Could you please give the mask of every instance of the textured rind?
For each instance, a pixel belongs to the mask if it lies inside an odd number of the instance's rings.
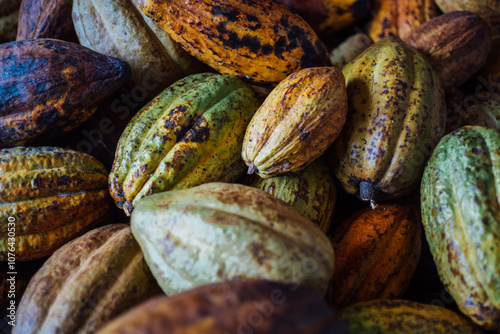
[[[447,117],[447,122],[446,133],[452,132],[465,125],[475,125],[500,130],[500,94],[496,93],[490,93],[483,98],[479,99],[477,95],[470,95],[464,96],[458,93],[447,98],[447,106],[450,111]]]
[[[500,134],[497,130],[474,126],[466,126],[444,137],[436,148],[427,164],[421,184],[421,204],[422,220],[428,242],[442,282],[463,313],[484,328],[498,331],[500,327],[500,278],[498,274],[500,266],[500,205]]]
[[[375,0],[373,18],[370,24],[368,33],[374,42],[378,42],[379,40],[389,36],[398,37],[404,39],[405,36],[409,34],[412,29],[419,26],[424,23],[439,15],[437,6],[433,0]]]
[[[344,334],[348,332],[346,326],[338,322],[332,310],[328,308],[326,304],[319,295],[304,287],[296,286],[261,280],[246,280],[219,283],[202,286],[173,296],[156,298],[142,304],[108,324],[97,334],[125,334],[138,333],[161,334],[165,333],[174,334],[200,333],[221,334],[225,333],[284,334],[314,334],[329,333]]]
[[[261,0],[244,0],[240,1],[230,0],[219,1],[211,0],[139,0],[138,3],[144,12],[163,27],[177,43],[193,56],[221,73],[246,77],[256,82],[278,83],[292,73],[303,68],[330,65],[326,48],[309,25],[297,15],[292,13],[285,7],[273,1]]]
[[[330,52],[330,59],[333,65],[338,69],[342,70],[345,65],[351,61],[357,56],[364,51],[373,44],[373,42],[370,37],[363,33],[358,33],[349,37]]]
[[[143,255],[131,232],[130,227],[124,224],[114,224],[95,229],[65,245],[53,254],[31,280],[19,305],[16,325],[13,329],[13,334],[62,333],[72,333],[77,334],[94,333],[109,321],[128,309],[155,295],[160,295],[161,291],[144,260]]]
[[[240,156],[245,129],[258,106],[258,102],[251,89],[236,77],[209,73],[191,75],[178,81],[164,91],[140,111],[131,121],[120,138],[112,170],[109,176],[110,192],[118,206],[123,208],[129,214],[137,201],[144,196],[163,191],[187,188],[210,182],[234,182],[246,168]]]
[[[416,203],[406,204],[395,203],[379,205],[375,209],[367,208],[357,213],[345,221],[333,234],[331,238],[332,243],[335,247],[335,273],[331,280],[329,288],[329,302],[336,310],[358,302],[379,299],[392,299],[399,298],[405,292],[416,269],[420,257],[421,245],[421,232],[419,212]]]
[[[431,66],[417,51],[395,38],[388,37],[376,43],[343,68],[349,100],[349,111],[344,128],[327,155],[337,177],[346,191],[363,199],[376,201],[401,197],[409,193],[418,186],[427,159],[444,132],[446,115],[444,93],[438,78]],[[361,185],[365,186],[374,193],[360,193]]]
[[[475,13],[479,15],[488,22],[492,29],[493,35],[500,34],[500,0],[434,0],[438,6],[444,13],[448,13],[456,11],[469,11]]]
[[[16,40],[26,40],[42,38],[49,38],[67,41],[77,41],[77,39],[71,16],[71,13],[73,0],[23,0],[21,4],[19,16],[19,22]]]
[[[15,40],[17,30],[19,14],[19,7],[21,3],[21,0],[0,0],[0,44],[10,42]]]
[[[196,286],[228,280],[253,278],[266,279],[288,283],[304,284],[324,295],[333,271],[333,251],[326,235],[308,219],[284,202],[263,191],[243,185],[219,183],[209,183],[194,188],[151,195],[140,200],[132,214],[131,221],[132,231],[143,251],[150,267],[159,284],[168,295],[190,289]]]
[[[0,147],[23,145],[36,139],[38,143],[44,138],[69,131],[84,122],[95,110],[97,104],[127,81],[130,75],[130,68],[128,64],[119,59],[102,55],[77,44],[50,39],[38,39],[13,42],[0,45],[0,113]]]
[[[106,217],[110,208],[109,195],[107,191],[107,171],[97,160],[85,154],[64,149],[48,147],[17,147],[0,150],[0,187],[2,191],[0,197],[0,218],[7,223],[0,225],[0,260],[6,260],[10,251],[7,221],[15,220],[15,249],[16,259],[20,261],[43,257],[52,253],[59,247],[103,221]]]
[[[257,111],[248,126],[243,143],[242,157],[246,164],[254,167],[259,176],[267,178],[291,172],[298,172],[321,155],[332,143],[338,136],[345,122],[347,111],[347,95],[342,72],[334,67],[314,67],[300,70],[292,74],[275,87]]]
[[[251,175],[245,180],[245,184],[262,190],[282,200],[293,207],[302,214],[313,221],[324,233],[328,233],[330,227],[337,195],[335,185],[335,180],[328,165],[324,159],[320,157],[313,162],[301,171],[271,178],[263,179],[256,175]]]
[[[416,334],[479,334],[484,333],[468,319],[454,312],[435,305],[430,305],[404,300],[376,300],[372,301],[358,303],[339,311],[339,316],[347,322],[349,326],[349,333],[354,334],[378,334],[382,333],[401,334],[405,334],[409,333]]]
[[[487,23],[479,16],[470,12],[454,12],[439,16],[413,29],[403,40],[423,54],[434,68],[440,80],[446,91],[459,87],[475,74],[486,62],[492,43],[491,33]]]
[[[276,1],[288,7],[294,12],[298,14],[321,36],[325,37],[338,31],[345,29],[364,18],[368,14],[372,3],[368,0],[278,0]]]

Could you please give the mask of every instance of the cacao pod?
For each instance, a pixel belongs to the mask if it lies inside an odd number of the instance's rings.
[[[0,0],[0,44],[10,42],[15,40],[16,36],[19,14],[19,8],[21,4],[21,0]]]
[[[310,220],[282,201],[264,191],[238,184],[211,183],[188,189],[161,193],[145,197],[138,202],[131,218],[132,232],[143,250],[146,260],[163,291],[169,295],[201,285],[223,281],[248,278],[265,279],[287,283],[304,284],[324,295],[333,270],[333,252],[327,237]]]
[[[7,223],[0,225],[0,261],[6,261],[9,253],[15,252],[16,260],[21,261],[39,258],[51,254],[57,249],[72,239],[82,234],[105,219],[110,207],[107,185],[107,171],[98,161],[87,155],[69,150],[50,147],[17,147],[0,150],[0,208],[0,220]]]
[[[374,43],[373,42],[370,37],[363,33],[358,33],[351,36],[330,52],[330,59],[332,63],[336,68],[341,69],[348,63],[365,50]]]
[[[244,171],[245,165],[240,156],[245,129],[259,105],[250,87],[234,76],[205,73],[190,76],[178,81],[168,88],[139,112],[131,121],[120,138],[112,170],[109,176],[110,191],[117,205],[129,215],[138,199],[144,196],[163,191],[189,188],[200,184],[217,181],[228,182],[236,181]]]
[[[379,299],[392,299],[401,297],[407,288],[419,262],[421,247],[421,234],[419,213],[415,204],[389,204],[379,205],[375,209],[367,208],[357,213],[345,221],[333,234],[331,239],[335,249],[335,272],[331,280],[329,290],[329,300],[331,305],[338,309],[358,302]]]
[[[84,122],[95,110],[98,103],[128,80],[130,73],[130,68],[128,64],[119,59],[102,55],[77,44],[49,39],[37,39],[8,43],[0,45],[0,109],[0,147],[20,145],[71,130]]]
[[[246,280],[219,283],[202,286],[170,297],[158,297],[142,304],[108,324],[97,334],[140,333],[158,334],[205,333],[215,334],[232,333],[276,334],[312,334],[329,333],[344,334],[348,332],[345,324],[337,322],[332,310],[328,308],[326,304],[318,294],[302,286],[294,286],[280,283],[261,280]]]
[[[469,12],[454,12],[439,16],[413,29],[403,40],[426,56],[429,62],[434,68],[446,91],[460,86],[476,73],[486,62],[492,43],[492,39],[488,25],[480,16]]]
[[[48,38],[74,42],[78,41],[71,16],[73,0],[22,0],[19,16],[19,22],[16,40],[27,40],[43,38]]]
[[[262,0],[246,0],[242,1],[228,0],[221,1],[207,0],[139,0],[138,3],[144,12],[163,27],[177,43],[192,55],[221,73],[247,77],[256,82],[278,83],[292,73],[302,68],[324,66],[330,66],[327,49],[309,25],[297,15],[292,13],[285,7],[272,1]]]
[[[375,300],[373,301],[358,303],[339,311],[339,314],[342,319],[346,320],[349,326],[349,333],[354,334],[378,334],[382,333],[401,334],[447,334],[451,333],[456,334],[480,334],[484,333],[466,318],[454,312],[436,305],[430,305],[404,300]]]
[[[438,8],[433,0],[375,0],[374,7],[374,16],[370,24],[368,33],[374,42],[378,42],[379,40],[389,36],[398,37],[404,39],[407,34],[414,28],[438,16]]]
[[[335,173],[347,193],[356,195],[366,201],[376,201],[401,197],[418,187],[426,160],[444,132],[446,112],[443,89],[435,72],[425,59],[415,50],[393,37],[388,37],[376,43],[343,68],[345,77],[349,103],[349,110],[345,126],[328,155]]]
[[[324,153],[327,148],[338,136],[345,122],[347,111],[347,95],[342,72],[334,67],[319,67],[305,69],[295,72],[284,80],[275,88],[256,112],[247,128],[243,144],[242,157],[249,167],[248,173],[257,172],[260,177],[267,178],[291,172],[299,171]]]
[[[486,0],[488,1],[480,0],[435,0],[436,3],[441,10],[446,13],[457,11],[469,11],[477,14],[481,16],[491,27],[494,35],[500,34],[500,0]]]
[[[301,171],[267,179],[263,179],[256,175],[251,175],[245,180],[245,184],[264,191],[282,200],[293,207],[303,215],[315,223],[324,233],[328,233],[330,227],[336,200],[337,197],[334,178],[328,165],[323,158],[317,159]]]
[[[53,254],[31,280],[19,305],[17,322],[12,334],[60,333],[75,334],[94,333],[110,320],[135,305],[153,296],[162,294],[145,261],[140,248],[134,239],[129,226],[122,224],[114,224],[95,229],[68,243]]]
[[[447,104],[450,109],[447,119],[446,133],[452,132],[465,125],[475,125],[500,130],[500,94],[494,93],[490,93],[487,98],[478,98],[478,96],[474,95],[463,96],[463,94],[458,94],[447,97]]]
[[[442,282],[462,312],[485,329],[500,331],[500,207],[499,203],[500,173],[500,131],[476,126],[467,126],[459,129],[443,138],[435,149],[426,166],[421,187],[421,204],[422,220],[428,242]]]

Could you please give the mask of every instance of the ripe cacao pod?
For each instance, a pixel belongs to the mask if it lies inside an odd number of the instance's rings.
[[[373,44],[373,42],[370,37],[363,33],[358,33],[353,35],[352,35],[330,52],[330,59],[333,65],[337,68],[342,70],[345,65],[351,61],[357,56],[364,51]]]
[[[459,87],[475,74],[486,62],[492,43],[492,39],[488,25],[480,16],[470,12],[455,12],[439,16],[413,29],[403,40],[408,44],[421,52],[435,69],[440,81],[446,91]]]
[[[65,245],[53,254],[31,280],[19,305],[17,322],[12,334],[35,334],[39,333],[50,334],[60,333],[75,334],[94,333],[116,316],[151,297],[162,293],[144,260],[144,257],[128,226],[124,224],[112,224],[95,229]]]
[[[293,73],[279,84],[270,94],[255,114],[247,128],[243,144],[242,157],[249,167],[248,173],[257,172],[260,177],[267,178],[291,172],[299,171],[324,153],[327,148],[338,136],[345,122],[347,111],[347,95],[342,72],[334,67],[318,67],[304,69]]]
[[[246,178],[245,184],[262,190],[282,200],[293,207],[303,215],[315,223],[324,233],[328,233],[331,223],[335,204],[337,196],[334,178],[328,165],[324,159],[320,157],[313,162],[301,171],[271,178],[263,179],[256,175],[251,175]]]
[[[327,50],[310,26],[299,16],[290,12],[287,8],[273,1],[261,0],[246,0],[242,1],[230,0],[217,1],[213,0],[139,0],[138,3],[144,12],[163,27],[177,43],[192,55],[221,73],[247,77],[256,82],[278,83],[292,73],[303,68],[330,65]]]
[[[26,40],[44,38],[48,38],[74,42],[78,41],[71,16],[73,0],[22,0],[19,16],[19,22],[16,40]]]
[[[100,162],[89,156],[75,151],[50,147],[17,147],[0,150],[0,209],[0,218],[4,223],[0,229],[0,261],[6,261],[9,253],[15,253],[15,258],[20,261],[29,260],[52,254],[55,250],[74,238],[82,234],[105,219],[110,208],[109,197],[107,189],[107,172]]]
[[[475,322],[486,329],[496,331],[500,330],[500,200],[500,157],[500,131],[476,126],[465,126],[444,137],[435,149],[426,166],[421,187],[421,214],[427,240],[442,282],[462,312]]]
[[[163,291],[168,295],[190,289],[200,285],[236,279],[266,279],[281,282],[303,284],[323,294],[333,273],[333,251],[326,235],[309,220],[284,202],[263,191],[239,184],[211,183],[188,189],[161,193],[145,197],[138,202],[131,218],[132,232],[143,250],[146,260]]]
[[[178,81],[168,88],[139,112],[131,121],[120,138],[112,170],[109,176],[110,191],[118,207],[122,207],[129,216],[135,203],[144,196],[163,191],[188,188],[205,183],[218,181],[233,182],[244,172],[245,165],[240,156],[245,129],[258,106],[258,102],[250,88],[240,80],[233,76],[206,73],[189,76]]]
[[[113,321],[97,334],[140,333],[158,334],[203,333],[217,334],[230,333],[279,334],[314,334],[329,333],[344,334],[348,332],[345,324],[339,323],[333,313],[318,294],[302,286],[297,286],[262,280],[247,280],[218,283],[203,286],[169,297],[158,297],[142,304]]]
[[[339,314],[342,319],[346,320],[349,326],[349,333],[354,334],[377,334],[381,333],[402,334],[410,333],[415,334],[480,334],[484,333],[466,318],[454,312],[436,305],[429,305],[406,300],[376,300],[372,301],[358,303],[344,309],[340,310]]]
[[[0,147],[21,145],[68,131],[83,123],[94,111],[101,100],[118,89],[130,77],[130,68],[128,64],[119,59],[102,55],[77,44],[49,39],[35,39],[8,43],[0,45],[0,109]]]
[[[375,0],[374,9],[374,16],[369,27],[369,34],[374,42],[389,36],[398,37],[402,39],[414,28],[438,16],[438,8],[433,0]]]
[[[500,130],[500,94],[495,93],[487,94],[487,97],[479,98],[475,95],[469,95],[457,94],[447,97],[447,105],[450,110],[447,117],[447,122],[446,133],[452,132],[465,125],[475,125]]]
[[[333,234],[331,239],[335,249],[335,271],[329,286],[329,300],[331,305],[338,309],[358,302],[379,299],[392,299],[401,297],[408,286],[417,266],[420,257],[421,245],[421,232],[418,208],[415,203],[407,204],[394,203],[379,205],[375,209],[367,208],[357,213],[345,221]]]
[[[366,201],[376,201],[401,197],[418,187],[426,160],[444,132],[446,112],[443,89],[435,72],[425,59],[415,50],[393,37],[388,37],[376,43],[343,68],[349,100],[349,110],[346,122],[342,132],[333,145],[328,155],[335,173],[347,193],[355,195]]]
[[[10,42],[15,40],[16,36],[19,14],[19,8],[22,0],[0,0],[0,44]]]
[[[486,0],[488,1],[480,0],[434,0],[438,6],[444,13],[448,13],[456,11],[469,11],[477,14],[481,16],[491,27],[494,35],[500,34],[500,0]]]

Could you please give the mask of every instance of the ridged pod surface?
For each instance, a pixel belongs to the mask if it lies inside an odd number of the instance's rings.
[[[478,95],[469,95],[465,96],[458,94],[447,98],[447,106],[450,110],[447,119],[446,133],[452,132],[465,125],[475,125],[500,130],[500,94],[496,93],[487,94],[487,98],[478,99]]]
[[[388,37],[376,43],[343,68],[349,100],[349,111],[344,128],[328,153],[336,175],[347,192],[368,201],[376,201],[404,196],[418,186],[427,159],[444,132],[446,115],[443,89],[433,69],[419,53],[396,38]]]
[[[439,15],[439,12],[434,0],[375,0],[374,9],[374,15],[369,27],[368,33],[374,42],[378,42],[379,40],[389,36],[398,37],[402,39],[409,34],[412,29],[419,26],[424,23]]]
[[[51,254],[57,249],[72,239],[82,234],[105,219],[110,208],[109,195],[107,189],[107,171],[98,161],[88,155],[66,149],[47,147],[17,147],[0,150],[0,218],[4,223],[0,228],[0,261],[6,261],[9,253],[13,253],[13,246],[16,260],[20,261],[38,258]],[[6,222],[12,222],[15,226],[14,246],[9,239],[9,229],[11,225]]]
[[[327,36],[350,26],[361,20],[368,14],[372,3],[368,0],[277,0],[277,2],[285,5],[305,19],[308,24],[321,36]]]
[[[318,158],[301,171],[271,178],[263,179],[256,175],[251,175],[245,180],[245,184],[262,190],[282,200],[293,207],[303,215],[310,219],[325,233],[328,233],[331,223],[337,196],[335,185],[335,180],[327,163],[323,158]]]
[[[292,13],[285,7],[273,1],[261,0],[225,0],[221,1],[207,0],[139,0],[138,2],[143,11],[154,20],[164,27],[174,40],[192,55],[221,73],[247,77],[256,82],[278,83],[292,73],[303,68],[330,65],[326,48],[309,25],[297,15]]]
[[[18,23],[19,13],[19,7],[21,3],[21,0],[0,0],[0,44],[10,42],[15,40],[16,36]]]
[[[492,43],[491,33],[487,23],[479,16],[470,12],[452,12],[435,18],[413,29],[403,40],[408,44],[423,54],[434,68],[440,80],[446,91],[459,87],[475,74],[486,62]]]
[[[434,0],[438,6],[444,13],[448,13],[456,11],[469,11],[475,13],[479,15],[488,22],[492,29],[493,35],[500,34],[500,0]]]
[[[302,286],[297,286],[262,280],[247,280],[218,283],[203,286],[173,296],[156,298],[140,305],[107,325],[97,334],[112,334],[137,333],[160,334],[202,333],[219,334],[226,333],[281,334],[317,334],[326,333],[347,334],[347,328],[338,323],[332,311],[318,294]]]
[[[130,66],[120,59],[103,55],[77,44],[51,39],[36,39],[0,44],[0,107],[0,147],[23,145],[36,139],[39,143],[41,139],[71,130],[83,123],[95,110],[100,101],[115,91],[130,78]]]
[[[109,176],[110,192],[119,207],[123,207],[126,213],[130,215],[137,200],[147,195],[169,190],[183,189],[210,182],[233,182],[244,172],[245,165],[240,156],[245,129],[258,106],[258,102],[250,88],[239,79],[233,76],[205,73],[190,76],[178,81],[164,91],[140,111],[131,121],[120,138],[112,170]]]
[[[144,260],[144,257],[128,226],[124,224],[114,224],[95,229],[65,245],[53,254],[31,280],[19,305],[16,325],[13,329],[13,334],[51,334],[60,333],[75,334],[94,333],[109,321],[128,309],[152,297],[162,293]]]
[[[401,297],[408,286],[417,266],[420,257],[421,245],[421,232],[418,208],[415,204],[402,204],[396,203],[379,205],[375,209],[367,208],[357,213],[345,221],[333,234],[331,238],[332,243],[335,247],[335,273],[331,280],[329,290],[329,302],[336,310],[358,302],[378,299],[392,299]]]
[[[300,70],[292,74],[280,83],[268,96],[255,114],[247,128],[243,144],[242,157],[249,167],[248,174],[256,172],[260,177],[267,178],[287,173],[299,171],[324,153],[327,148],[336,139],[345,123],[347,111],[347,95],[342,72],[334,67],[318,67]]]
[[[485,329],[500,331],[500,191],[500,134],[497,130],[474,126],[466,126],[444,137],[436,148],[426,166],[421,188],[421,204],[422,220],[428,242],[442,282],[462,312]]]
[[[140,200],[132,214],[131,221],[132,230],[145,255],[146,260],[159,284],[168,295],[190,289],[200,285],[237,279],[266,279],[280,282],[303,284],[323,294],[333,273],[333,251],[326,235],[307,218],[279,199],[261,190],[239,184],[209,183],[194,188],[151,195]]]
[[[483,332],[470,321],[461,315],[436,305],[431,305],[405,300],[376,300],[372,301],[358,303],[339,311],[339,315],[342,319],[346,320],[349,326],[349,333],[354,334],[427,334],[482,334]]]

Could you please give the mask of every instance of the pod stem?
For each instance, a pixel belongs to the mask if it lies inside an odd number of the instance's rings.
[[[256,172],[257,170],[257,169],[253,162],[251,162],[248,168],[247,173],[249,175],[250,175]]]

